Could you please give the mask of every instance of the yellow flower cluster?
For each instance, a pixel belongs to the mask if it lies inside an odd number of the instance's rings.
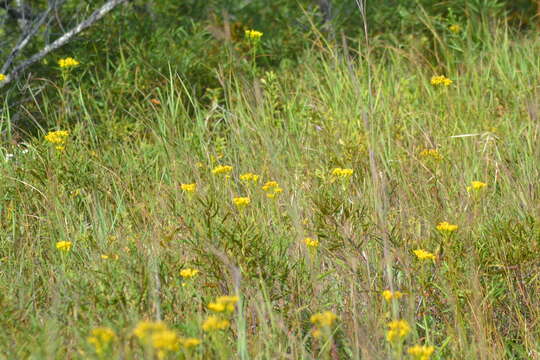
[[[450,86],[453,82],[452,80],[448,78],[443,75],[439,75],[441,76],[433,76],[431,79],[431,84],[436,86],[439,85]]]
[[[393,292],[389,290],[384,290],[382,293],[383,298],[388,302],[389,302],[393,299],[399,299],[403,297],[404,295],[402,292],[398,291]]]
[[[208,305],[208,309],[215,312],[223,312],[230,313],[234,312],[235,308],[235,306],[238,302],[240,297],[236,296],[221,296],[216,299],[216,301],[212,302]]]
[[[246,207],[251,203],[251,199],[248,197],[235,197],[234,199],[233,197],[233,202],[236,206],[237,208],[241,209]]]
[[[325,332],[327,333],[337,319],[337,315],[336,315],[330,311],[325,311],[319,313],[313,314],[310,319],[311,323],[315,326],[315,328],[312,333],[314,337],[319,337]]]
[[[326,311],[312,315],[310,319],[311,323],[320,328],[321,327],[329,327],[333,325],[333,324],[337,319],[337,315],[336,315],[330,311]]]
[[[219,165],[212,170],[212,173],[215,175],[224,174],[222,175],[227,175],[231,172],[233,168],[232,166],[224,165]]]
[[[215,315],[212,315],[207,318],[203,323],[202,327],[203,331],[208,332],[210,332],[218,330],[223,330],[227,329],[230,325],[229,321],[225,319],[222,319]]]
[[[95,351],[98,355],[102,355],[116,339],[116,335],[114,331],[107,327],[99,327],[92,330],[90,335],[87,339],[88,343],[94,347]]]
[[[69,68],[77,66],[80,64],[78,61],[71,57],[69,57],[62,59],[58,60],[58,65],[62,68]]]
[[[48,134],[44,137],[46,141],[55,145],[56,145],[56,149],[61,151],[64,150],[67,139],[69,135],[69,132],[64,130],[60,130],[58,131],[48,132]]]
[[[0,72],[0,81],[4,81],[6,79],[6,75],[5,74],[1,74]]]
[[[411,330],[411,328],[407,321],[403,320],[393,320],[388,325],[388,330],[386,336],[387,341],[391,342],[400,341],[408,335]]]
[[[442,158],[442,157],[438,151],[437,149],[425,149],[420,152],[420,156],[424,157],[425,158],[431,158],[435,160],[441,160]]]
[[[180,276],[185,279],[189,279],[195,277],[199,272],[200,271],[196,269],[186,268],[187,269],[182,269],[180,272]]]
[[[151,346],[157,353],[159,359],[165,358],[169,352],[174,352],[179,350],[181,346],[188,349],[197,345],[201,342],[199,339],[193,338],[184,338],[178,335],[175,331],[170,329],[166,324],[160,321],[156,322],[148,321],[141,321],[134,330],[133,333],[142,343]]]
[[[445,221],[440,223],[436,226],[436,229],[443,233],[450,233],[454,232],[458,230],[458,226],[453,224],[451,224]]]
[[[435,261],[436,259],[435,255],[429,252],[422,249],[416,249],[418,250],[414,250],[413,252],[419,260],[431,260]]]
[[[354,170],[349,168],[342,169],[344,168],[334,168],[332,171],[332,175],[339,178],[347,178],[353,175]]]
[[[245,36],[248,40],[257,41],[263,36],[263,33],[259,31],[255,30],[246,30],[245,32]]]
[[[318,248],[319,244],[319,242],[317,239],[309,238],[311,237],[306,237],[303,241],[306,245],[309,248],[314,249]]]
[[[60,241],[56,243],[56,248],[61,251],[65,252],[69,252],[70,251],[72,246],[72,242],[68,241]]]
[[[247,182],[251,181],[255,183],[257,183],[259,180],[260,176],[252,173],[247,173],[240,175],[240,180]]]
[[[470,186],[467,186],[467,192],[469,192],[469,193],[474,190],[474,191],[478,191],[481,190],[487,186],[487,184],[483,182],[479,181],[472,181]]]
[[[192,193],[196,191],[197,189],[197,184],[195,183],[187,184],[183,184],[182,182],[181,186],[181,190],[188,193]]]
[[[408,348],[407,352],[416,360],[429,360],[435,349],[433,346],[417,345],[414,346],[409,348]]]
[[[276,181],[269,181],[264,184],[266,185],[262,186],[262,188],[266,193],[267,197],[272,199],[276,197],[279,194],[283,192],[283,190]]]

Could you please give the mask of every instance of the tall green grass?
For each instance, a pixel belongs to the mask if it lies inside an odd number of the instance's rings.
[[[499,29],[486,29],[479,44],[472,31],[434,33],[435,44],[412,41],[401,48],[376,43],[368,59],[364,47],[345,51],[329,46],[314,46],[295,67],[285,66],[272,70],[235,71],[228,67],[208,69],[220,85],[201,98],[192,91],[189,78],[171,70],[148,81],[144,52],[126,49],[122,57],[110,62],[106,78],[83,66],[68,73],[56,86],[57,94],[37,96],[30,118],[46,119],[46,127],[18,137],[7,124],[2,130],[13,138],[2,144],[0,166],[0,358],[29,358],[151,358],[160,355],[137,340],[132,331],[141,320],[162,320],[179,334],[203,340],[193,351],[169,351],[164,358],[271,359],[405,359],[408,348],[418,343],[436,347],[431,359],[537,359],[539,346],[538,258],[540,251],[539,115],[540,43],[536,37],[517,37]],[[204,333],[200,326],[211,313],[207,306],[217,296],[229,294],[241,296],[228,330]],[[116,341],[101,355],[86,341],[93,328],[107,326],[116,331]],[[329,309],[339,318],[321,337],[314,337],[310,316]],[[385,338],[389,321],[406,319],[412,330],[401,342],[389,343]],[[42,137],[50,130],[70,130],[65,151],[58,151]],[[275,180],[284,191],[271,200],[261,188],[266,181]],[[405,297],[388,303],[382,297],[389,280]],[[441,234],[435,226],[445,220],[460,227],[450,235]],[[436,254],[436,261],[419,261],[412,252],[420,248]],[[337,179],[330,174],[335,167],[354,169],[352,178]],[[432,75],[444,75],[454,81],[449,87],[431,85]],[[262,176],[258,184],[242,182],[238,176],[249,171]],[[231,178],[211,173],[217,165],[232,165]],[[201,272],[188,282],[180,278],[181,269],[194,268]],[[252,202],[244,209],[235,208],[232,198],[249,196]],[[72,241],[71,252],[61,252],[54,245],[60,241]],[[372,136],[366,131],[363,113],[368,102]],[[488,185],[478,192],[465,189],[476,179]],[[307,237],[319,240],[319,248],[309,250],[302,240]],[[377,221],[376,203],[385,203],[383,223]],[[181,183],[197,183],[196,193],[182,192]],[[424,149],[437,149],[442,159],[420,155]],[[247,61],[232,50],[225,61]],[[374,153],[377,171],[370,169],[369,151]],[[389,243],[388,263],[384,263],[383,242]],[[372,79],[372,92],[368,92],[368,68]]]

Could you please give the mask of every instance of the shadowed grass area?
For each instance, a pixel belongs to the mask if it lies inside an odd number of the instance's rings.
[[[538,357],[540,209],[540,123],[539,116],[540,42],[537,37],[509,38],[503,30],[485,36],[480,48],[464,34],[445,33],[429,56],[442,61],[426,60],[424,48],[377,45],[369,58],[363,49],[348,52],[320,46],[304,54],[298,64],[264,72],[248,56],[242,72],[218,67],[212,70],[219,87],[207,90],[204,98],[194,96],[187,77],[172,71],[138,82],[145,54],[132,49],[102,78],[82,66],[65,73],[54,98],[44,95],[33,107],[34,117],[47,120],[49,127],[0,148],[0,325],[0,355],[9,358],[65,358],[326,359],[423,359],[420,347],[416,355],[407,352],[414,345],[435,346],[431,359],[525,359]],[[67,140],[56,145],[43,139],[48,131],[69,130]],[[450,85],[430,83],[439,74],[453,81]],[[237,295],[239,299],[215,300],[221,295]],[[94,332],[98,327],[109,327],[115,333]],[[72,244],[63,250],[56,247],[61,240]],[[186,338],[198,338],[201,344],[187,344]],[[239,54],[224,52],[232,63]],[[442,221],[457,226],[437,229]],[[165,322],[161,324],[139,324],[144,320]]]

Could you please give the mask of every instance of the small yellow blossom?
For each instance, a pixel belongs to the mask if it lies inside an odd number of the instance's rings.
[[[251,181],[255,183],[257,183],[259,180],[260,176],[252,173],[247,173],[240,175],[240,180],[247,182]]]
[[[263,33],[259,31],[255,30],[246,30],[245,33],[245,37],[250,40],[257,41],[263,36]]]
[[[208,309],[215,312],[221,312],[225,311],[225,304],[217,302],[212,302],[208,304]]]
[[[337,319],[337,315],[336,315],[330,311],[323,311],[325,312],[317,313],[311,316],[310,320],[312,324],[313,324],[318,328],[331,327]]]
[[[262,187],[262,189],[266,192],[266,196],[271,199],[275,198],[278,195],[283,192],[283,190],[276,181],[267,181]]]
[[[415,360],[429,360],[435,349],[433,346],[417,345],[416,345],[412,347],[409,347],[407,351],[414,359]]]
[[[456,225],[451,224],[445,221],[440,223],[436,226],[436,229],[444,233],[451,233],[456,231],[457,229],[458,231],[458,226]]]
[[[60,146],[65,144],[69,135],[69,132],[64,130],[60,130],[58,131],[54,131],[50,132],[44,137],[46,141],[56,145],[60,145]]]
[[[406,337],[409,333],[411,329],[407,321],[403,320],[393,320],[388,325],[388,330],[386,334],[386,339],[390,342],[399,341]]]
[[[102,355],[116,338],[115,332],[111,329],[107,327],[100,327],[92,330],[91,335],[87,339],[88,343],[92,345],[98,355]]]
[[[137,325],[133,331],[133,334],[142,341],[145,342],[149,341],[153,335],[153,334],[168,330],[168,328],[166,324],[160,321],[156,322],[150,321],[140,321]]]
[[[196,191],[197,187],[197,185],[196,183],[186,184],[182,183],[181,186],[181,190],[185,192],[191,193]]]
[[[383,298],[388,302],[389,302],[393,299],[398,299],[402,298],[404,294],[402,292],[398,291],[393,292],[389,290],[384,290],[382,293]]]
[[[429,252],[422,249],[416,249],[418,250],[414,250],[413,252],[419,260],[431,260],[435,261],[436,259],[435,255]]]
[[[467,186],[467,192],[470,192],[474,190],[477,191],[479,191],[486,187],[487,185],[486,183],[479,181],[472,181],[470,186]]]
[[[236,296],[221,296],[217,298],[215,302],[211,302],[208,306],[208,310],[209,309],[215,312],[226,312],[230,313],[234,312],[235,306],[238,302],[240,297]]]
[[[439,75],[441,76],[433,76],[431,79],[431,84],[435,86],[439,85],[450,86],[453,82],[452,80],[448,78],[443,75]]]
[[[185,279],[187,279],[195,277],[199,272],[200,271],[196,269],[186,268],[187,269],[182,269],[180,272],[180,276]]]
[[[317,239],[309,238],[311,237],[307,237],[303,239],[303,241],[309,249],[310,248],[314,249],[318,248],[319,244],[319,242]]]
[[[262,186],[262,189],[265,191],[269,191],[275,188],[278,188],[279,186],[279,184],[275,181],[269,181],[265,183],[266,184]]]
[[[270,192],[266,193],[267,198],[273,199],[277,197],[276,196],[283,192],[283,189],[279,187],[275,188],[274,188],[272,192]]]
[[[169,329],[164,330],[155,332],[151,336],[151,342],[152,347],[158,351],[158,356],[162,358],[168,352],[179,351],[180,339],[176,332]]]
[[[442,157],[438,151],[437,149],[425,149],[420,152],[420,156],[424,157],[425,158],[431,158],[435,160],[441,160],[442,158]]]
[[[229,174],[232,170],[233,169],[232,166],[226,165],[218,165],[220,166],[216,166],[212,171],[212,174],[216,175],[220,175],[221,174],[225,175]]]
[[[181,338],[180,341],[180,343],[184,348],[189,349],[198,345],[201,343],[201,340],[197,338]]]
[[[5,74],[1,74],[0,72],[0,81],[4,81],[6,79],[6,75]]]
[[[236,206],[236,207],[240,209],[245,207],[249,205],[251,201],[249,197],[235,197],[234,199],[233,197],[233,202]]]
[[[102,254],[101,257],[101,259],[107,260],[109,259],[114,260],[118,260],[119,258],[119,256],[115,254]]]
[[[223,330],[228,328],[230,324],[228,320],[224,319],[220,319],[218,316],[212,315],[207,318],[203,323],[202,327],[203,331],[208,332],[209,332],[217,330]]]
[[[72,246],[72,242],[68,241],[60,241],[56,243],[56,248],[61,251],[65,252],[69,252],[70,251]]]
[[[341,178],[347,178],[353,175],[354,170],[349,168],[342,169],[344,168],[334,168],[331,173],[333,176]]]
[[[454,25],[449,26],[449,30],[454,33],[459,33],[461,30],[461,26],[457,24],[452,24]]]
[[[77,66],[80,64],[78,61],[71,57],[66,57],[68,58],[60,59],[58,61],[58,65],[62,68],[69,68]]]

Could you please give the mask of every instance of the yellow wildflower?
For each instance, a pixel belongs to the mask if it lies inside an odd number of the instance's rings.
[[[450,86],[453,82],[452,80],[448,78],[443,75],[439,75],[441,76],[433,76],[431,79],[431,84],[435,86],[439,85]]]
[[[187,269],[182,269],[180,272],[180,276],[185,279],[187,279],[195,277],[199,272],[200,271],[196,269],[186,268]]]
[[[454,33],[459,33],[461,30],[461,26],[457,24],[454,24],[449,27],[449,30]]]
[[[44,137],[46,141],[56,145],[60,145],[60,146],[65,144],[69,135],[69,132],[64,130],[60,130],[58,131],[54,131],[50,132]]]
[[[198,345],[201,343],[201,340],[197,338],[181,338],[180,341],[180,343],[184,348],[189,349]]]
[[[208,304],[208,309],[215,312],[221,312],[225,311],[225,304],[217,302],[212,302]]]
[[[467,192],[471,192],[472,190],[479,191],[486,187],[487,185],[486,183],[479,181],[472,181],[470,186],[467,186]]]
[[[265,183],[266,184],[262,186],[262,189],[265,191],[269,191],[273,189],[274,188],[278,188],[279,186],[279,184],[275,181],[269,181]]]
[[[68,58],[60,59],[58,61],[58,65],[62,68],[69,68],[77,66],[80,64],[78,61],[71,57],[66,57]]]
[[[137,324],[137,327],[133,330],[133,334],[142,341],[145,342],[149,341],[153,335],[153,334],[168,330],[168,328],[166,324],[160,321],[156,322],[150,321],[142,321]]]
[[[389,323],[388,326],[389,329],[386,334],[386,339],[390,342],[398,341],[402,339],[408,335],[411,329],[409,324],[404,320],[394,320]]]
[[[442,158],[442,157],[438,151],[437,149],[425,149],[420,152],[420,156],[421,156],[425,158],[432,158],[435,160],[441,160]]]
[[[245,33],[245,37],[249,40],[258,41],[263,35],[263,33],[259,31],[255,30],[246,30]]]
[[[345,168],[346,169],[340,168],[334,168],[331,174],[336,177],[342,178],[346,178],[352,176],[353,172],[354,172],[353,169]]]
[[[115,332],[111,329],[107,327],[99,327],[91,330],[91,336],[88,337],[87,340],[94,348],[97,354],[99,355],[103,354],[110,345],[116,338]]]
[[[233,197],[233,202],[236,206],[237,207],[241,209],[249,205],[251,201],[249,197],[235,197],[234,199]]]
[[[382,293],[383,298],[388,302],[389,302],[393,299],[398,299],[402,298],[404,294],[402,292],[398,291],[393,292],[389,290],[384,290]]]
[[[337,319],[337,315],[336,315],[330,311],[323,311],[325,312],[317,313],[311,316],[310,320],[317,328],[321,328],[328,327],[332,326],[336,319]]]
[[[119,258],[119,256],[115,254],[109,254],[111,255],[106,254],[102,254],[101,257],[101,259],[106,260],[110,259],[113,260],[118,260]]]
[[[235,306],[238,302],[240,297],[236,296],[221,296],[217,298],[215,302],[211,302],[208,306],[208,310],[209,309],[216,312],[227,312],[231,313],[234,312]]]
[[[436,229],[444,233],[450,233],[455,232],[458,228],[458,226],[456,225],[451,224],[445,221],[440,223],[436,226]]]
[[[314,249],[318,248],[319,244],[319,242],[317,239],[309,238],[311,237],[306,237],[303,241],[309,249],[310,248]]]
[[[160,331],[155,332],[151,335],[151,339],[150,343],[154,349],[158,350],[158,356],[161,351],[162,356],[165,352],[179,351],[180,339],[177,334],[177,333],[169,329],[165,329]]]
[[[70,251],[72,246],[72,242],[68,241],[60,241],[56,243],[56,248],[61,251],[65,252],[69,252]]]
[[[212,170],[212,173],[215,175],[222,174],[226,175],[230,173],[231,172],[233,168],[232,166],[224,165],[219,165]]]
[[[408,348],[407,352],[416,360],[429,360],[435,349],[433,346],[417,345]]]
[[[279,194],[283,192],[283,190],[276,181],[268,181],[262,187],[262,189],[266,192],[266,196],[269,198],[273,199],[274,198]]]
[[[6,79],[6,75],[5,74],[1,74],[0,72],[0,81],[4,81]]]
[[[228,320],[224,319],[220,319],[220,318],[214,315],[212,315],[207,318],[203,323],[202,327],[203,331],[208,332],[218,330],[223,330],[228,328],[230,324]]]
[[[183,184],[182,182],[181,186],[181,190],[185,192],[191,193],[196,191],[197,187],[197,184],[195,183],[187,184]]]
[[[247,173],[240,175],[240,180],[247,182],[251,181],[255,183],[257,183],[259,180],[260,176],[252,173]]]
[[[418,250],[414,250],[413,252],[419,260],[431,260],[435,261],[436,259],[435,255],[429,252],[422,249],[416,249]]]
[[[230,312],[234,311],[234,307],[238,302],[239,301],[239,297],[235,295],[228,295],[226,296],[221,296],[216,299],[217,302],[225,305],[228,312]]]

